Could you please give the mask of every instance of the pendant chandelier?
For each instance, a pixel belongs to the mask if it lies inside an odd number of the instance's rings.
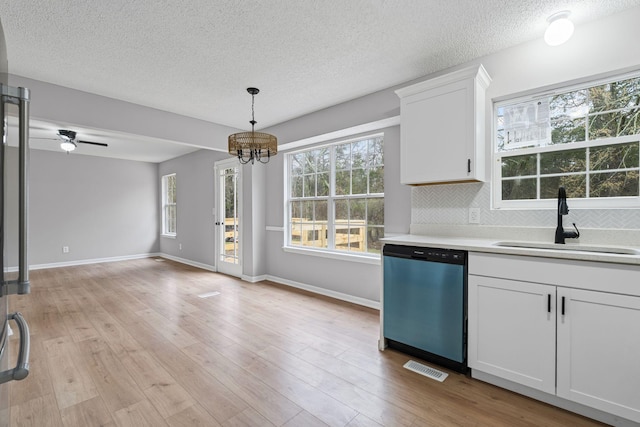
[[[254,96],[259,93],[259,89],[250,87],[247,91],[252,97],[251,112],[252,110],[251,132],[242,132],[229,135],[228,140],[228,150],[229,154],[236,156],[241,164],[253,163],[257,161],[261,163],[269,163],[270,157],[277,154],[277,138],[273,135],[261,132],[255,132],[254,129],[256,122],[254,116]]]

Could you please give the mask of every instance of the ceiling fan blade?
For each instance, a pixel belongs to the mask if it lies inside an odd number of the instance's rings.
[[[74,141],[77,143],[89,144],[94,145],[106,147],[108,147],[108,144],[104,143],[93,142],[89,141]]]

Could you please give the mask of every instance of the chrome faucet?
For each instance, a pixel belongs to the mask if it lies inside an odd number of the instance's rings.
[[[569,211],[566,199],[566,192],[563,186],[559,187],[558,196],[557,221],[557,227],[555,233],[555,244],[565,244],[565,238],[579,238],[580,234],[575,223],[573,225],[576,231],[565,231],[563,227],[563,223],[562,216],[567,215]]]

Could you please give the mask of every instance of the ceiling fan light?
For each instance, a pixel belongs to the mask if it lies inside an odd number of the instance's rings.
[[[545,32],[544,39],[547,44],[551,46],[557,46],[563,44],[571,38],[574,30],[574,25],[568,18],[571,12],[567,11],[562,11],[552,15],[546,20],[549,22],[549,26]]]
[[[60,148],[65,151],[68,152],[72,151],[76,149],[76,145],[73,141],[67,140],[69,141],[64,141],[60,144]]]

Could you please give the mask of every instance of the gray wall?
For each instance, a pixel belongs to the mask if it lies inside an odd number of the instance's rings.
[[[167,174],[176,173],[177,195],[177,213],[176,238],[160,237],[160,252],[171,256],[188,260],[208,266],[214,267],[215,234],[213,210],[215,206],[214,197],[214,162],[228,158],[228,154],[215,151],[201,150],[159,164],[158,180],[156,184],[160,189],[160,177]],[[158,219],[162,219],[160,201],[156,207]]]
[[[71,263],[86,260],[134,256],[158,252],[158,168],[155,164],[35,150],[31,150],[30,174],[30,265],[39,265],[57,263]],[[9,186],[15,188],[18,151],[10,146],[7,150],[9,171]],[[15,248],[17,224],[17,215],[13,212],[9,215],[7,227],[11,246]],[[11,250],[8,266],[17,266],[16,251]],[[62,246],[69,246],[69,253],[62,253]]]
[[[119,100],[68,88],[11,74],[9,83],[13,86],[21,86],[29,88],[31,92],[30,113],[32,118],[48,121],[52,123],[64,123],[106,130],[146,136],[188,144],[198,147],[225,149],[228,134],[238,131],[237,129]]]

